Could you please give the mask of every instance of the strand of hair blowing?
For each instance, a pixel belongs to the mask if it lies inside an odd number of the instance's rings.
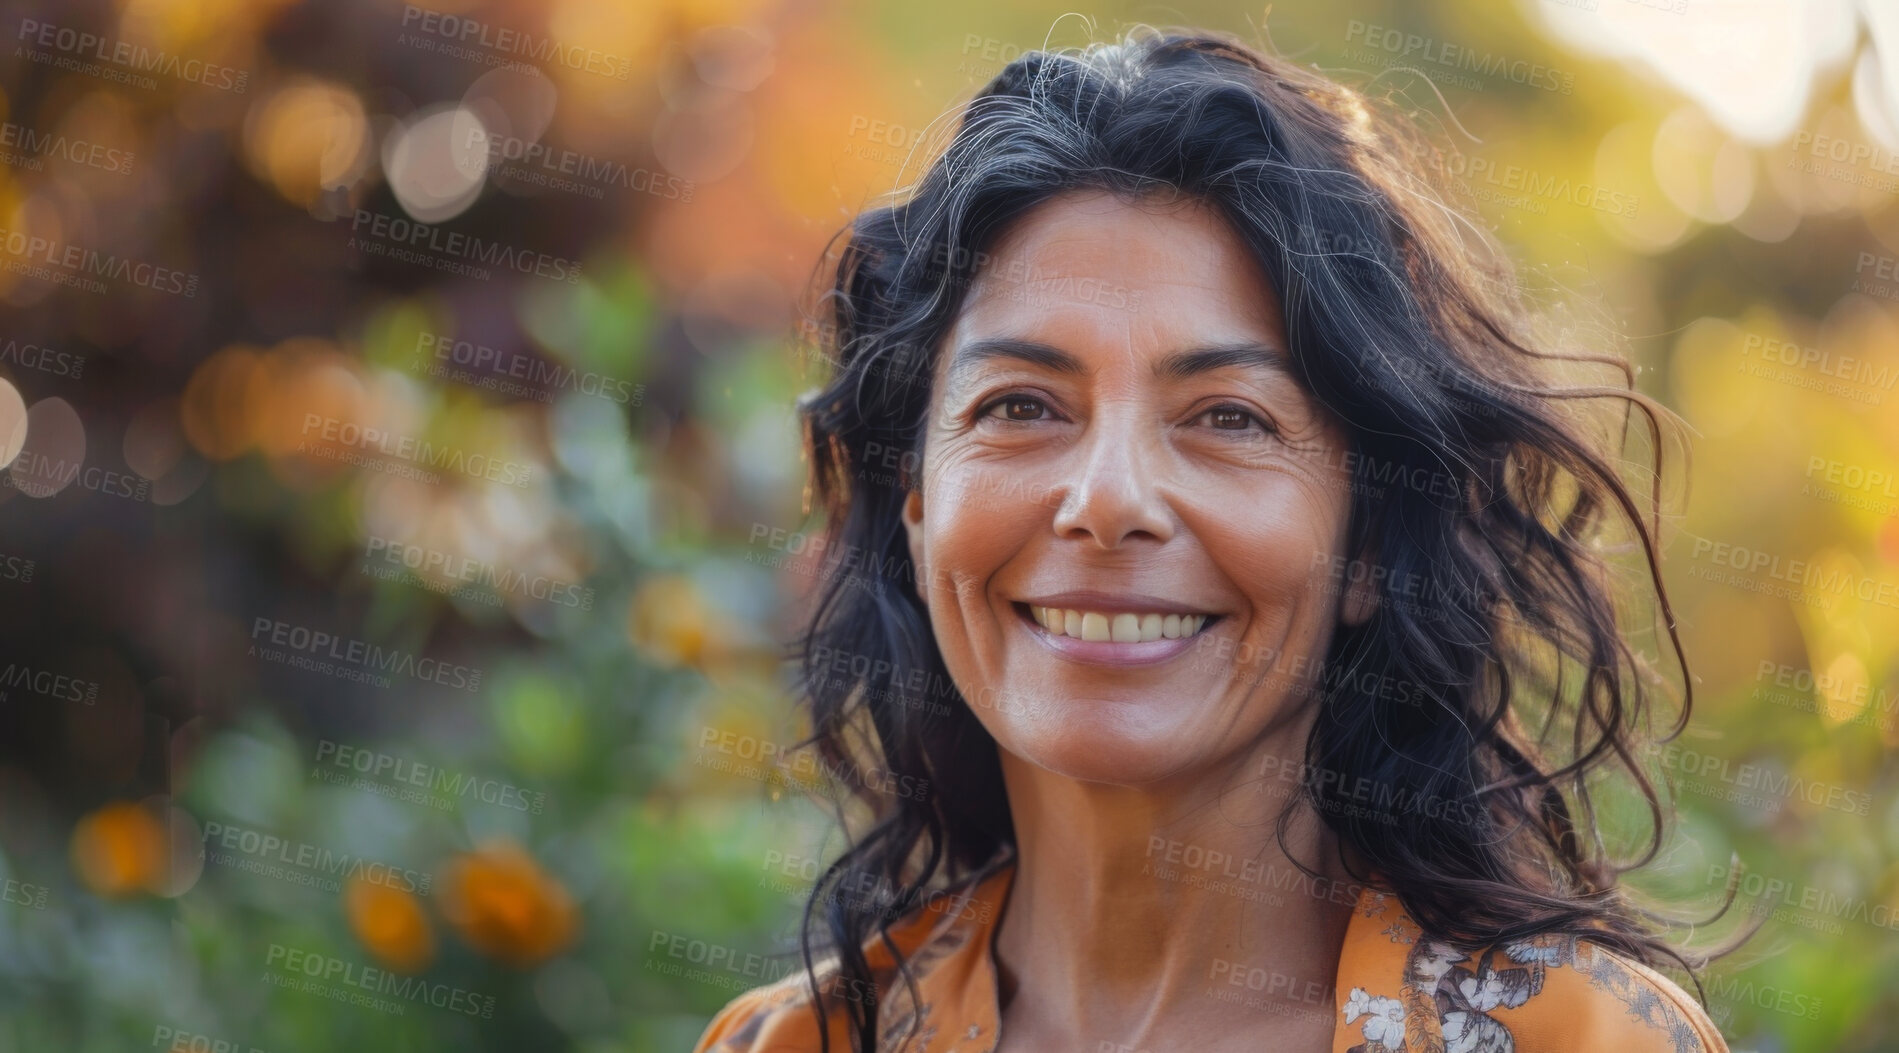
[[[835,374],[801,405],[814,492],[828,520],[830,567],[796,647],[815,749],[841,770],[872,758],[892,775],[927,781],[928,793],[903,798],[858,785],[839,803],[839,822],[859,832],[818,881],[804,912],[803,954],[814,1013],[841,1006],[856,1050],[881,1048],[877,1007],[900,977],[915,1004],[915,980],[899,955],[897,976],[875,976],[862,948],[878,940],[895,956],[889,925],[931,890],[962,880],[1014,840],[995,744],[962,697],[943,716],[917,684],[948,684],[898,516],[910,479],[874,471],[872,452],[901,450],[920,462],[934,357],[986,247],[1016,219],[1058,194],[1081,189],[1190,196],[1212,203],[1245,241],[1278,291],[1294,361],[1308,389],[1347,425],[1358,466],[1382,466],[1385,480],[1428,473],[1446,486],[1354,485],[1350,537],[1359,563],[1380,569],[1375,616],[1334,638],[1320,690],[1301,791],[1369,870],[1362,878],[1396,894],[1424,929],[1468,948],[1548,932],[1576,933],[1647,963],[1695,964],[1658,937],[1659,918],[1635,907],[1616,887],[1620,871],[1651,859],[1661,843],[1661,798],[1640,764],[1648,674],[1617,626],[1617,579],[1592,544],[1612,525],[1634,535],[1676,659],[1682,660],[1650,530],[1615,465],[1626,417],[1607,448],[1576,407],[1608,398],[1647,421],[1660,479],[1662,410],[1624,384],[1565,388],[1543,378],[1552,365],[1619,362],[1536,349],[1502,255],[1434,197],[1422,174],[1436,159],[1392,123],[1374,123],[1363,98],[1315,74],[1219,37],[1146,31],[1074,54],[1029,52],[1007,66],[967,107],[952,139],[904,200],[861,213],[829,254],[837,264],[818,305]],[[1602,765],[1620,765],[1649,805],[1653,834],[1639,860],[1618,864],[1598,833],[1584,777]],[[878,995],[846,998],[819,988],[818,953],[834,953],[842,989]],[[842,652],[896,677],[838,673],[822,659]],[[1365,810],[1343,788],[1378,787],[1393,805]],[[1683,661],[1681,713],[1670,734],[1684,726],[1690,700]]]

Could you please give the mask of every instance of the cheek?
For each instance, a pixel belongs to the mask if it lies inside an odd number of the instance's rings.
[[[927,541],[932,561],[942,564],[982,565],[987,557],[1014,549],[1036,529],[1048,529],[1057,492],[1042,474],[1018,465],[1002,465],[948,454],[934,467],[925,494]]]
[[[980,606],[986,602],[985,586],[1036,525],[1032,514],[1013,508],[996,493],[971,485],[972,473],[939,473],[925,489],[921,554],[925,565],[916,568],[921,582],[927,587],[925,602],[937,614]]]
[[[1261,486],[1209,488],[1206,501],[1197,502],[1189,524],[1221,571],[1252,601],[1282,605],[1291,597],[1315,594],[1329,579],[1328,573],[1343,541],[1349,506],[1341,487],[1330,491],[1317,480],[1279,475]]]

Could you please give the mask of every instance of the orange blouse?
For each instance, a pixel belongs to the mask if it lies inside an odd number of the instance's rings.
[[[1359,893],[1343,946],[1335,985],[1329,989],[1243,967],[1213,968],[1214,997],[1253,1004],[1266,1013],[1328,1012],[1334,1022],[1333,1053],[1727,1053],[1727,1045],[1702,1008],[1668,977],[1575,936],[1543,936],[1468,955],[1424,935],[1394,897],[1367,889]],[[950,894],[892,924],[891,936],[916,977],[916,1001],[897,977],[890,951],[874,936],[864,947],[878,987],[880,1047],[932,1053],[990,1053],[998,1043],[999,1011],[993,940],[1015,869],[1011,853]],[[816,1017],[809,1007],[807,979],[801,967],[777,982],[739,995],[712,1019],[693,1053],[804,1053],[820,1049]],[[851,1050],[842,1001],[853,993],[834,967],[820,962],[817,979],[833,1004],[828,1024],[834,1053]],[[899,1040],[914,1031],[916,1043],[904,1047]]]

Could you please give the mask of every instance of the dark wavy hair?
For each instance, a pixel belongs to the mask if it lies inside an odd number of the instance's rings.
[[[1305,387],[1346,425],[1358,476],[1444,479],[1442,486],[1353,485],[1349,537],[1358,565],[1375,567],[1379,602],[1369,622],[1337,631],[1321,668],[1354,674],[1321,679],[1299,790],[1369,871],[1353,876],[1395,895],[1424,930],[1467,949],[1553,932],[1577,934],[1644,963],[1706,964],[1664,942],[1665,921],[1617,886],[1621,873],[1651,860],[1661,845],[1666,799],[1646,768],[1655,694],[1679,697],[1679,715],[1661,739],[1680,734],[1691,702],[1688,673],[1657,564],[1655,533],[1668,411],[1640,394],[1620,356],[1564,352],[1544,333],[1505,252],[1444,200],[1447,157],[1401,119],[1373,115],[1387,107],[1312,71],[1220,36],[1145,30],[1076,52],[1029,51],[1010,63],[968,104],[950,141],[894,203],[864,210],[833,243],[815,306],[820,347],[834,374],[801,404],[814,496],[826,517],[831,557],[795,648],[814,749],[832,769],[874,764],[928,792],[897,795],[864,783],[847,794],[839,817],[858,829],[816,884],[804,912],[803,957],[814,1008],[825,1016],[813,949],[829,952],[853,991],[875,990],[864,946],[876,937],[902,963],[888,932],[893,920],[1011,847],[1014,837],[995,743],[950,682],[917,589],[899,511],[919,463],[935,357],[988,246],[1015,221],[1057,195],[1082,190],[1188,196],[1213,206],[1257,258],[1279,295],[1291,354]],[[1624,774],[1648,807],[1646,851],[1615,850],[1600,831],[1588,782],[1604,766]],[[1681,674],[1677,683],[1631,645],[1629,596],[1642,591]],[[1397,824],[1342,799],[1343,788],[1370,784],[1449,806],[1410,809]],[[1621,451],[1638,417],[1649,444],[1652,487],[1641,501],[1622,477]],[[877,1049],[876,998],[841,999],[857,1049]]]

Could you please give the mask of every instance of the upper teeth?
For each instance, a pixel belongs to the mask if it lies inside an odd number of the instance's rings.
[[[1030,609],[1037,622],[1054,634],[1078,638],[1086,641],[1141,642],[1192,636],[1200,630],[1208,616],[1152,613],[1104,613],[1030,605]]]

